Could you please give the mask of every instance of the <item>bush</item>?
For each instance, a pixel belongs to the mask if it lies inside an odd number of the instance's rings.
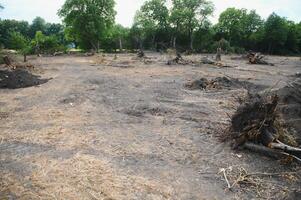
[[[233,48],[235,53],[240,54],[245,54],[246,52],[246,50],[244,48],[240,47],[236,47],[238,46],[234,47]]]
[[[35,52],[35,53],[52,54],[56,52],[61,51],[65,52],[67,49],[67,48],[59,43],[59,39],[55,36],[45,36],[42,32],[38,31],[36,34],[35,39],[31,42],[31,46],[32,46]]]
[[[214,53],[216,53],[217,49],[218,48],[222,48],[222,49],[226,54],[229,53],[233,53],[235,51],[233,47],[231,47],[229,42],[227,40],[223,39],[222,39],[219,41],[214,42],[214,44],[209,48],[209,52]]]

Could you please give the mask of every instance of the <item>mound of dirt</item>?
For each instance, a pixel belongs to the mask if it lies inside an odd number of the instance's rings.
[[[285,87],[275,92],[279,97],[280,102],[277,108],[281,116],[284,120],[289,130],[294,136],[299,144],[300,146],[301,144],[301,77],[296,76],[296,78]]]
[[[239,79],[224,77],[218,77],[210,80],[209,80],[205,78],[202,78],[189,83],[185,84],[185,87],[192,90],[201,89],[201,90],[220,89],[235,89],[244,88],[248,90],[255,90],[257,91],[262,89],[265,87],[257,85],[247,81],[240,81]]]
[[[26,70],[22,69],[18,69],[16,70],[11,71],[7,70],[0,70],[0,88],[13,89],[23,88],[30,87],[38,85],[43,84],[49,81],[49,79],[40,79],[40,77],[32,74]]]

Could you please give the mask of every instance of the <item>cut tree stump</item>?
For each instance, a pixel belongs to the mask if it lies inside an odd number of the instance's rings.
[[[12,66],[12,62],[10,58],[6,55],[6,56],[3,57],[3,59],[4,63],[8,66]]]

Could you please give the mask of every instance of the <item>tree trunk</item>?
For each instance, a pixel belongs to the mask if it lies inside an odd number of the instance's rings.
[[[271,55],[272,53],[272,42],[270,42],[269,45],[268,50],[268,54]]]
[[[191,29],[189,34],[190,40],[190,50],[193,51],[193,32]]]
[[[176,42],[177,38],[178,37],[174,36],[173,41],[173,48],[176,49]]]
[[[143,49],[143,45],[142,42],[143,44],[141,37],[139,40],[139,49],[142,50]]]
[[[152,43],[153,49],[156,49],[155,40],[156,40],[156,36],[154,34],[152,37]]]
[[[96,53],[99,53],[100,46],[100,42],[98,40],[97,44],[97,48]]]
[[[121,53],[123,51],[123,47],[122,40],[123,39],[119,38],[119,48]]]
[[[25,54],[23,54],[24,60],[24,62],[27,62],[27,55]]]

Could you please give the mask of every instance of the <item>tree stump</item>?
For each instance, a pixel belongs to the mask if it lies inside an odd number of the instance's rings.
[[[145,54],[143,50],[141,49],[140,49],[137,54],[138,57],[141,58],[145,57]]]
[[[221,57],[222,49],[221,48],[217,48],[216,61],[219,62],[221,61]]]
[[[10,58],[6,55],[6,56],[3,57],[3,60],[4,62],[7,66],[11,66],[12,64],[12,62]]]

